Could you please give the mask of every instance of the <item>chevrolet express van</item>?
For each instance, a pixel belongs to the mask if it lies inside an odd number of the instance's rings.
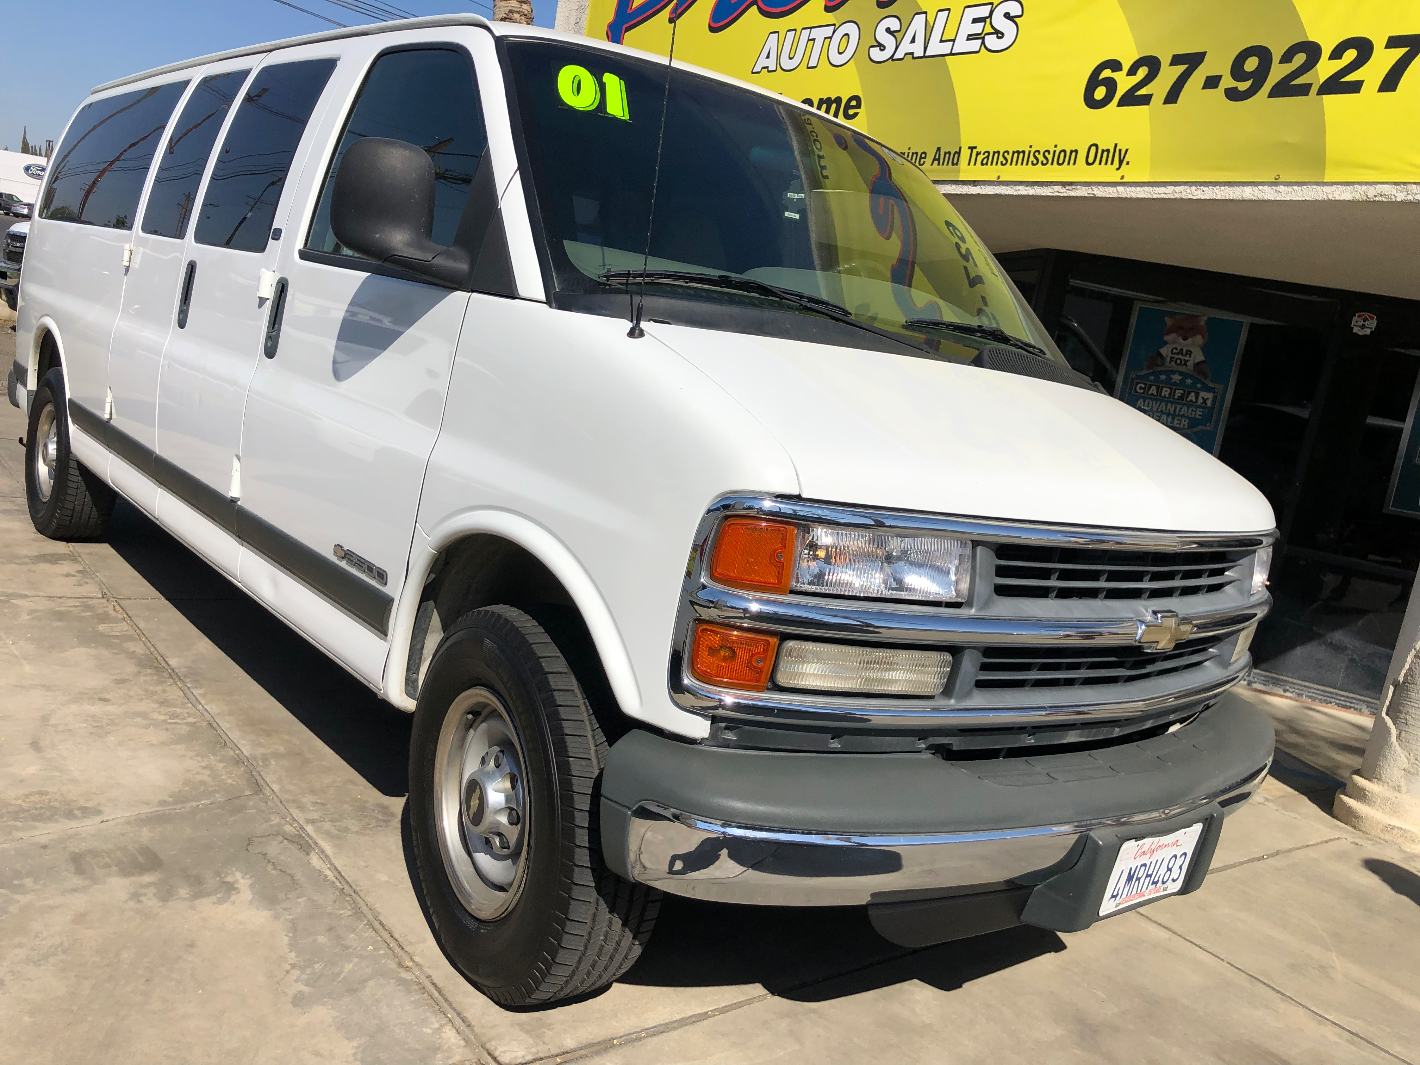
[[[120,494],[393,705],[413,712],[409,807],[421,886],[441,945],[476,985],[504,1005],[543,1003],[595,991],[628,969],[651,933],[662,892],[745,905],[866,906],[883,936],[922,945],[1022,923],[1066,931],[1201,885],[1227,815],[1268,772],[1274,739],[1266,719],[1225,692],[1249,671],[1249,641],[1266,608],[1273,516],[1261,494],[1196,446],[1109,396],[1071,368],[991,255],[923,173],[883,144],[812,108],[652,56],[541,30],[453,15],[343,30],[192,60],[98,87],[71,119],[45,180],[23,261],[14,398],[29,410],[26,485],[35,528],[54,539],[97,537]]]

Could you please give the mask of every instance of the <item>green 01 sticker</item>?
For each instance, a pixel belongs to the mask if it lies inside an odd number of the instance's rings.
[[[606,114],[611,117],[630,121],[628,100],[625,82],[614,74],[605,73],[600,80],[583,66],[573,64],[561,67],[557,77],[557,87],[560,98],[567,106],[580,111],[590,112],[599,111],[604,101]]]

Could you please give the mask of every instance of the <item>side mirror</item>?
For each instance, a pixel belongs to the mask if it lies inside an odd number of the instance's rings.
[[[330,214],[331,230],[340,244],[369,259],[407,271],[444,287],[465,289],[473,266],[465,249],[438,245],[431,240],[435,197],[435,168],[427,152],[409,142],[373,137],[358,140],[346,150],[335,175]]]

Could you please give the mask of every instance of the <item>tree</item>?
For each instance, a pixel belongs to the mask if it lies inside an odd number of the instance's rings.
[[[494,0],[493,13],[494,20],[527,25],[531,25],[533,21],[533,8],[531,0]]]
[[[27,131],[27,127],[24,127],[20,147],[20,153],[29,155],[44,156],[45,152],[43,147],[28,141]]]

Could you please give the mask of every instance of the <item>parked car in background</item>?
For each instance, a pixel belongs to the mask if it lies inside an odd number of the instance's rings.
[[[12,216],[26,218],[31,217],[32,209],[32,204],[11,193],[0,192],[0,211]]]
[[[29,229],[29,222],[13,224],[0,242],[0,296],[11,310],[17,310],[18,294],[18,287],[22,262]]]
[[[1266,778],[1275,737],[1261,711],[1222,694],[1248,674],[1252,633],[1267,609],[1274,513],[1255,488],[1187,439],[1096,389],[1069,365],[989,251],[921,170],[881,142],[802,103],[610,44],[463,15],[352,28],[176,64],[97,88],[69,122],[29,229],[13,396],[28,412],[25,484],[33,526],[55,540],[98,537],[120,493],[393,705],[412,712],[408,810],[414,861],[431,922],[451,960],[495,1001],[514,1007],[589,994],[627,970],[652,932],[662,890],[706,901],[775,906],[863,906],[884,937],[914,947],[1021,923],[1068,932],[1202,884],[1224,821]],[[719,921],[728,945],[743,911],[725,907]]]

